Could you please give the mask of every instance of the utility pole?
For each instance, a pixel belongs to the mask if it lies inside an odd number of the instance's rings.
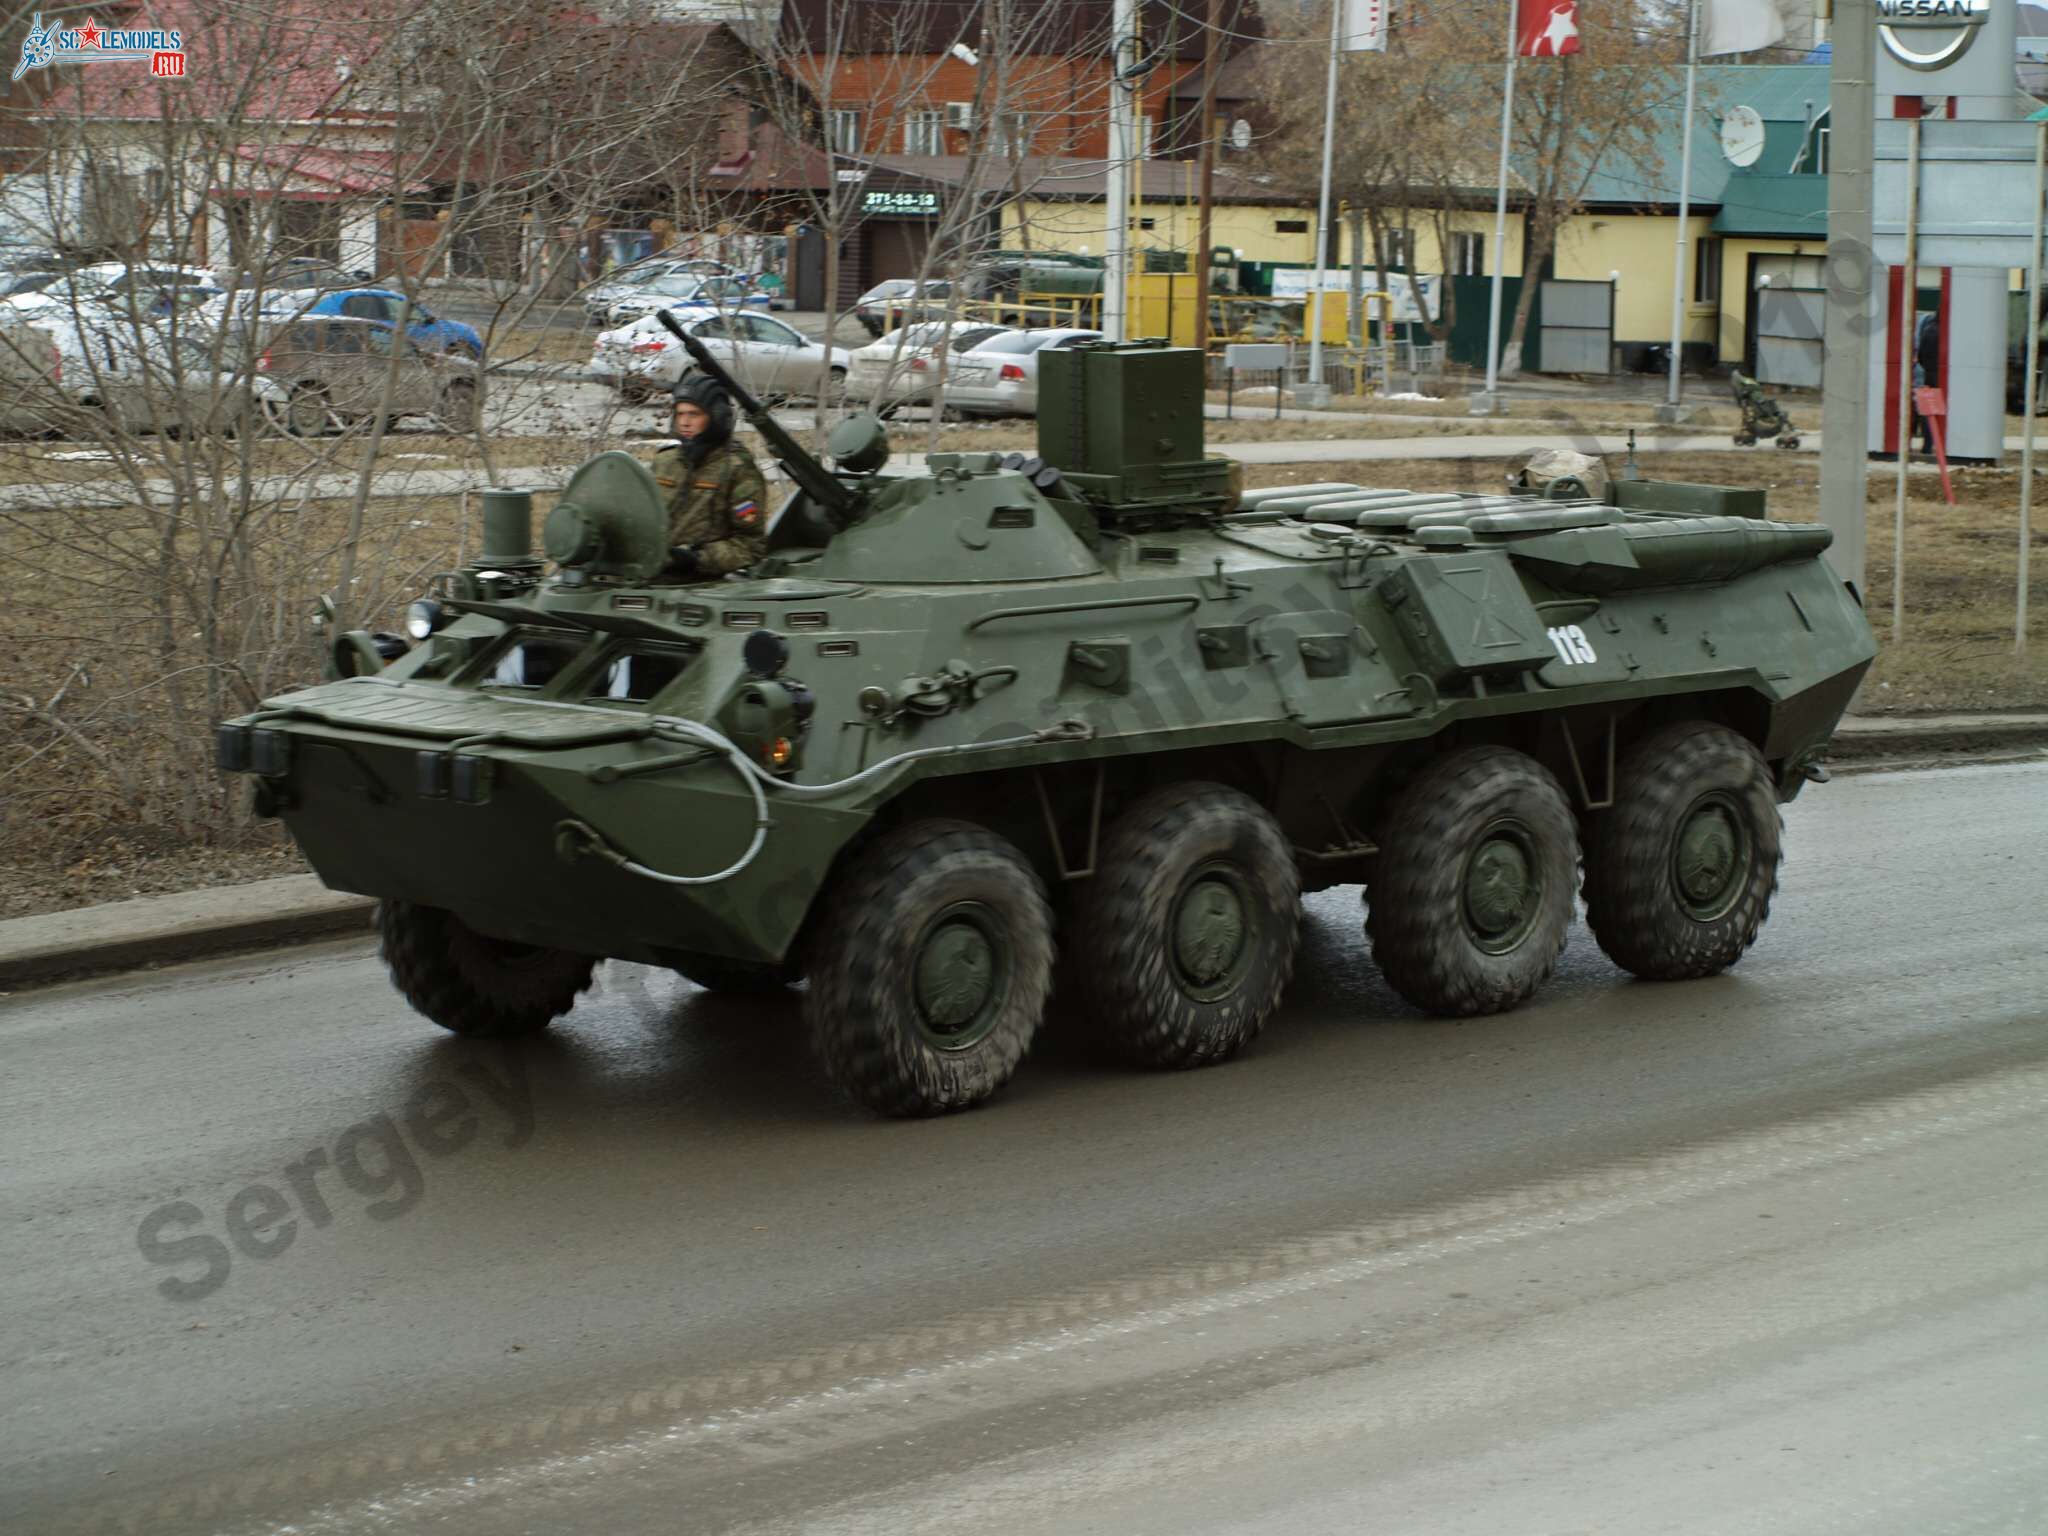
[[[1847,0],[1834,8],[1831,26],[1827,292],[1824,331],[1823,447],[1821,457],[1821,515],[1835,537],[1827,557],[1838,576],[1863,592],[1866,578],[1867,517],[1866,490],[1869,419],[1869,354],[1875,262],[1872,247],[1872,168],[1874,153],[1876,17],[1874,6]]]
[[[1129,213],[1133,124],[1131,72],[1134,68],[1137,0],[1115,0],[1113,11],[1112,78],[1110,88],[1107,196],[1108,224],[1101,327],[1107,339],[1116,343],[1126,339],[1126,312],[1129,287]]]
[[[1332,0],[1318,213],[1315,227],[1316,255],[1313,271],[1313,286],[1306,312],[1310,332],[1308,380],[1295,388],[1297,404],[1321,406],[1329,400],[1329,391],[1322,379],[1322,336],[1325,282],[1329,256],[1331,185],[1340,42],[1341,0]]]
[[[1200,113],[1201,143],[1199,204],[1195,270],[1197,276],[1195,346],[1206,353],[1209,339],[1209,291],[1211,275],[1213,173],[1216,152],[1215,111],[1218,65],[1220,0],[1207,0],[1203,85]]]

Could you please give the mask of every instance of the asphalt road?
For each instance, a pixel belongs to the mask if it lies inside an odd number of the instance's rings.
[[[1519,1014],[1459,1025],[1416,1017],[1379,984],[1359,939],[1355,890],[1312,897],[1303,960],[1283,1017],[1242,1061],[1198,1074],[1132,1075],[1054,1045],[984,1110],[935,1123],[879,1123],[839,1104],[808,1063],[794,1005],[714,1000],[664,974],[621,965],[549,1040],[506,1049],[456,1043],[409,1014],[356,944],[30,993],[1,1003],[0,1530],[351,1532],[925,1532],[1826,1533],[1897,1536],[2048,1530],[2048,1027],[2048,767],[1988,767],[1841,778],[1791,807],[1785,887],[1759,947],[1728,977],[1667,987],[1625,982],[1580,933],[1556,982]]]

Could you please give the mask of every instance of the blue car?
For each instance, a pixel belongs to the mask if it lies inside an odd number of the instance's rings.
[[[336,315],[364,319],[395,327],[405,296],[395,291],[364,288],[324,292],[305,312],[311,315]],[[413,302],[406,332],[413,341],[430,350],[453,352],[481,361],[485,350],[481,335],[468,324],[439,318],[417,301]]]

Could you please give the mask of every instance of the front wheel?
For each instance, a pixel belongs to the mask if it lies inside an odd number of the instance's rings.
[[[899,827],[857,854],[830,891],[809,969],[806,1015],[827,1073],[847,1094],[879,1113],[904,1118],[966,1109],[995,1093],[1016,1072],[1039,1026],[1050,986],[1053,955],[1052,914],[1036,873],[1011,843],[970,823],[930,818]]]
[[[1501,747],[1483,746],[1454,751],[1423,766],[1388,806],[1369,890],[1367,929],[1376,961],[1389,984],[1411,1003],[1434,1015],[1469,1016],[1506,1011],[1527,1000],[1550,975],[1565,943],[1571,919],[1578,847],[1570,803],[1550,772],[1524,753]]]
[[[1620,966],[1647,980],[1676,980],[1712,975],[1734,964],[1754,941],[1767,916],[1782,856],[1781,826],[1770,773],[1755,745],[1729,728],[1692,720],[1655,732],[1632,747],[1619,766],[1614,804],[1592,821],[1584,891],[1588,924],[1604,952]]]
[[[1143,796],[1119,817],[1103,846],[1095,874],[1083,887],[1066,926],[1077,960],[1070,975],[1098,1033],[1125,1057],[1143,1066],[1186,1069],[1226,1060],[1253,1039],[1276,1008],[1292,971],[1299,930],[1299,878],[1291,848],[1273,817],[1248,796],[1219,784],[1195,782],[1170,786]]]
[[[396,986],[418,1012],[452,1033],[473,1037],[507,1037],[535,1033],[572,1008],[577,997],[591,982],[595,961],[590,957],[558,949],[513,943],[476,932],[450,911],[399,901],[383,901],[376,909],[382,954]]]

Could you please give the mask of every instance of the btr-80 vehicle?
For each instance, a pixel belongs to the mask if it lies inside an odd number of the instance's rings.
[[[1290,980],[1304,889],[1363,884],[1364,934],[1387,981],[1419,1010],[1460,1017],[1516,1007],[1552,973],[1579,901],[1601,949],[1637,977],[1700,978],[1734,964],[1756,938],[1777,883],[1781,805],[1811,779],[1875,648],[1856,595],[1824,565],[1825,528],[1765,521],[1762,492],[1617,478],[1595,498],[1575,479],[1534,494],[1413,493],[1333,483],[1244,491],[1235,464],[1204,452],[1202,355],[1143,341],[1078,347],[1044,358],[1036,456],[944,452],[892,471],[880,423],[856,416],[832,432],[827,469],[726,380],[797,489],[770,525],[768,557],[738,578],[668,582],[664,497],[637,460],[603,452],[577,471],[546,518],[538,558],[525,493],[486,493],[483,552],[409,613],[410,648],[391,660],[362,633],[338,638],[341,679],[279,697],[219,730],[220,765],[248,773],[328,885],[377,897],[384,958],[414,1008],[461,1035],[523,1035],[570,1011],[604,956],[671,968],[714,991],[807,984],[803,1005],[826,1071],[858,1101],[892,1116],[954,1111],[988,1097],[1014,1073],[1049,1011],[1149,1067],[1221,1062],[1258,1034]]]

